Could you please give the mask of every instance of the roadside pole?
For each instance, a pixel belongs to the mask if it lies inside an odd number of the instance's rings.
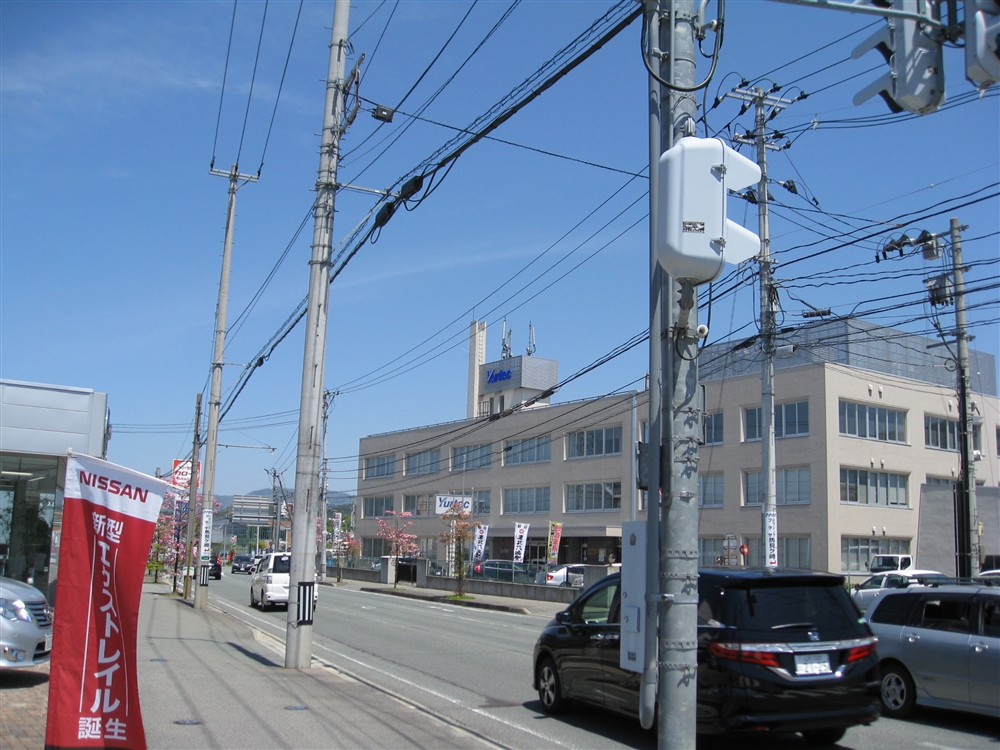
[[[228,173],[210,168],[210,175],[229,177],[228,205],[222,265],[216,314],[214,349],[212,366],[205,453],[204,478],[201,512],[203,525],[207,520],[210,528],[214,512],[214,485],[222,380],[222,373],[226,333],[229,280],[234,227],[237,184],[241,178],[245,183],[258,180],[256,176],[240,175],[238,165],[234,164]],[[207,535],[209,546],[200,550],[199,584],[195,591],[194,604],[195,609],[206,609],[208,605],[208,584],[209,578],[211,527]]]
[[[311,666],[313,599],[315,585],[316,525],[322,439],[321,435],[329,288],[330,264],[339,145],[343,120],[344,76],[348,46],[350,0],[335,0],[332,35],[325,101],[314,219],[299,418],[294,504],[292,526],[291,567],[286,635],[285,668],[305,669]]]
[[[199,433],[201,414],[202,394],[198,393],[196,397],[196,406],[194,423],[192,456],[188,492],[187,527],[184,557],[185,564],[183,574],[184,578],[183,597],[186,601],[189,595],[191,578],[189,574],[192,564],[192,552],[195,530],[195,502],[197,495],[198,473],[198,462],[200,451]]]
[[[648,0],[646,4],[649,65],[658,74],[650,78],[650,437],[654,458],[647,463],[649,495],[647,531],[647,612],[646,651],[639,713],[644,727],[652,725],[651,695],[657,695],[659,749],[686,750],[696,745],[698,522],[698,449],[702,407],[698,385],[698,313],[696,285],[690,280],[677,284],[657,262],[657,216],[665,197],[657,177],[661,155],[683,136],[696,134],[697,103],[694,95],[696,79],[695,40],[696,9],[693,0]]]

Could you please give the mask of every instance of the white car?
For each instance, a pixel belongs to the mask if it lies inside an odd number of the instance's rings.
[[[7,577],[0,577],[0,650],[0,670],[10,668],[29,667],[48,662],[52,646],[53,612],[42,592],[30,585]]]
[[[289,600],[290,570],[291,565],[290,554],[286,553],[270,553],[262,557],[255,565],[251,571],[250,598],[250,604],[253,608],[258,606],[263,610],[277,604],[288,604]],[[314,586],[314,609],[318,598],[318,587]]]
[[[862,613],[884,593],[891,590],[904,589],[913,586],[922,586],[952,582],[954,581],[938,571],[922,570],[895,570],[890,572],[879,573],[870,577],[856,586],[850,595]]]
[[[556,566],[548,570],[539,571],[536,577],[536,584],[541,584],[564,587],[582,587],[584,584],[584,565],[567,565],[565,564]]]

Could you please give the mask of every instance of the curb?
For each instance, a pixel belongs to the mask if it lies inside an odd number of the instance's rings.
[[[505,605],[480,602],[473,600],[460,600],[452,599],[447,596],[431,596],[416,594],[404,590],[361,587],[362,592],[384,594],[439,603],[476,608],[530,615],[532,613],[527,608]]]

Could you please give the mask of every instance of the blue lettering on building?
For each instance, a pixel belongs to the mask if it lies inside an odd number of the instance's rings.
[[[512,374],[512,370],[490,370],[486,372],[488,377],[487,383],[493,383],[511,379]]]

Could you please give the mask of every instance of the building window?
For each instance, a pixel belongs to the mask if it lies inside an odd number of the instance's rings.
[[[788,404],[776,404],[774,408],[774,423],[775,437],[778,438],[809,435],[809,425],[808,401],[802,401]],[[761,407],[744,409],[744,441],[758,440],[762,439],[762,412]]]
[[[386,539],[375,537],[377,538],[363,538],[363,556],[367,558],[379,558],[389,554],[387,541]]]
[[[925,446],[942,450],[959,451],[959,421],[925,415],[924,420]]]
[[[776,470],[775,484],[776,504],[781,505],[810,504],[811,500],[811,477],[809,467]],[[764,483],[762,471],[746,471],[744,477],[744,504],[750,506],[763,504]]]
[[[403,500],[403,512],[408,512],[416,516],[431,516],[435,515],[435,501],[433,495],[404,495]]]
[[[512,488],[503,490],[503,514],[544,513],[548,513],[550,508],[550,487],[540,487]]]
[[[363,517],[368,518],[381,517],[386,515],[386,511],[393,511],[393,496],[386,497],[367,497],[363,498]]]
[[[947,477],[943,477],[928,475],[927,474],[925,483],[929,485],[953,485],[956,483],[954,479]]]
[[[566,512],[604,511],[621,509],[621,482],[604,482],[572,485],[566,486]]]
[[[395,455],[387,455],[385,456],[371,457],[365,459],[365,478],[369,479],[394,476],[395,472]]]
[[[407,454],[406,459],[406,475],[417,475],[437,473],[440,469],[440,449],[431,450],[412,454]]]
[[[723,553],[723,538],[699,538],[699,565],[704,566],[713,566],[720,564]]]
[[[778,566],[804,569],[811,569],[811,539],[807,537],[779,537],[778,556]]]
[[[702,474],[699,478],[700,488],[699,507],[706,508],[719,508],[723,507],[724,501],[724,485],[723,478],[724,476],[722,472],[711,474]]]
[[[524,439],[510,440],[505,442],[504,453],[505,457],[504,461],[505,465],[511,465],[546,462],[551,461],[551,435],[543,435]]]
[[[867,571],[871,557],[880,554],[910,554],[910,541],[906,539],[893,539],[882,537],[842,537],[841,544],[842,559],[841,564],[843,572],[856,571]]]
[[[805,569],[811,569],[811,537],[792,537],[779,535],[778,542],[778,566]],[[761,554],[761,537],[746,537],[744,540],[748,548],[747,565],[757,567],[762,566],[763,562]]]
[[[723,412],[709,414],[705,414],[704,419],[703,440],[705,445],[719,445],[723,443]]]
[[[907,487],[908,483],[908,476],[903,474],[841,468],[840,473],[840,487],[841,503],[877,505],[893,507],[908,507]]]
[[[744,440],[749,441],[760,440],[762,428],[761,419],[761,407],[744,409]]]
[[[622,454],[622,426],[618,426],[574,432],[567,435],[567,458],[579,458]]]
[[[462,471],[490,467],[492,460],[492,442],[478,445],[458,447],[452,448],[452,471]]]
[[[839,405],[839,434],[881,441],[905,444],[907,440],[906,435],[906,412],[861,404],[840,400]]]
[[[490,508],[491,490],[474,490],[472,494],[473,498],[473,515],[490,515]]]

